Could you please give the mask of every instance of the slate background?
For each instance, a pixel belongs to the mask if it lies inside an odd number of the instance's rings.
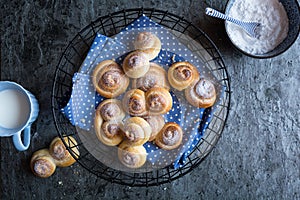
[[[236,51],[231,45],[225,33],[223,22],[204,15],[205,6],[210,6],[223,11],[227,1],[219,0],[165,0],[133,1],[129,4],[127,0],[104,0],[100,1],[92,0],[81,1],[69,0],[64,1],[46,0],[13,0],[8,2],[1,1],[0,7],[1,23],[1,80],[11,80],[19,83],[36,95],[40,105],[40,114],[36,122],[33,126],[32,141],[30,148],[24,152],[17,152],[14,147],[10,138],[0,138],[1,148],[0,199],[134,199],[138,198],[147,199],[300,199],[300,102],[300,77],[299,38],[287,52],[275,58],[260,60],[245,56]],[[216,149],[194,170],[189,174],[171,183],[149,188],[136,188],[109,183],[92,175],[77,163],[67,168],[58,168],[53,176],[47,179],[41,179],[34,176],[31,172],[29,166],[30,157],[34,151],[48,146],[53,138],[57,135],[52,116],[50,98],[55,68],[62,52],[75,34],[97,17],[127,8],[138,8],[138,7],[162,9],[183,17],[192,22],[206,32],[220,49],[231,77],[232,95],[231,111],[229,117],[228,122]]]

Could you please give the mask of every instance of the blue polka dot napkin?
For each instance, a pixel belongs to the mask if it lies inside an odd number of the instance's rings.
[[[94,68],[103,60],[112,59],[121,64],[125,54],[135,49],[132,42],[140,31],[150,31],[158,36],[162,43],[162,49],[157,58],[151,61],[156,63],[167,69],[172,63],[180,61],[188,61],[198,67],[199,72],[208,76],[215,84],[217,91],[217,100],[214,106],[210,108],[204,109],[195,108],[186,102],[183,92],[172,90],[171,93],[173,100],[173,108],[164,116],[166,122],[177,122],[183,129],[184,133],[182,145],[176,149],[167,151],[159,148],[152,142],[148,142],[144,144],[148,154],[147,159],[155,168],[160,168],[171,165],[176,169],[185,164],[187,157],[195,147],[203,136],[212,118],[214,112],[225,90],[225,86],[220,85],[218,81],[195,55],[183,44],[176,37],[171,31],[159,25],[143,15],[132,23],[119,33],[113,37],[107,37],[101,34],[97,34],[85,59],[78,72],[74,74],[72,93],[67,105],[61,110],[74,126],[85,130],[95,134],[93,125],[96,107],[106,98],[101,97],[95,90],[92,84],[91,77]]]

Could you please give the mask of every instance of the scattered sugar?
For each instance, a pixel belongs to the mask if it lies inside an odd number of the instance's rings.
[[[244,21],[252,21],[261,23],[260,32],[260,38],[255,38],[251,37],[244,31],[239,27],[233,23],[227,22],[227,31],[229,36],[234,44],[241,49],[246,52],[252,54],[263,54],[268,52],[272,50],[276,47],[287,37],[288,29],[288,18],[285,10],[281,3],[277,0],[236,0],[233,4],[229,11],[228,15],[237,19]]]

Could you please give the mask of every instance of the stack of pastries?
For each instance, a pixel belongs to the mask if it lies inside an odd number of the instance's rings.
[[[123,165],[129,168],[138,168],[144,165],[147,157],[147,153],[144,144],[150,140],[163,150],[171,150],[179,147],[182,142],[183,135],[183,131],[179,124],[172,122],[165,122],[164,115],[168,113],[172,108],[173,102],[170,92],[171,88],[175,90],[183,92],[188,102],[193,106],[200,108],[207,108],[214,104],[216,97],[216,93],[214,85],[211,81],[201,76],[196,67],[187,61],[173,63],[166,71],[163,67],[152,61],[158,56],[161,50],[161,41],[156,35],[150,32],[139,32],[133,42],[135,50],[126,55],[121,64],[111,60],[105,60],[99,63],[93,72],[92,79],[95,90],[102,96],[107,98],[99,104],[96,110],[94,124],[97,137],[104,144],[110,146],[118,146],[118,158]]]

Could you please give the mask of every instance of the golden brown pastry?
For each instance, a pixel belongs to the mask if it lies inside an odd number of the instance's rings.
[[[123,139],[123,133],[121,129],[121,122],[112,120],[114,121],[106,121],[101,124],[102,123],[95,123],[95,129],[97,138],[104,144],[110,146],[115,146],[121,143]]]
[[[55,137],[50,144],[49,148],[49,152],[53,159],[56,166],[61,167],[67,167],[71,165],[76,162],[75,158],[73,157],[67,149],[61,138],[57,137]],[[74,153],[76,157],[79,156],[79,153],[76,140],[73,137],[69,136],[63,138],[67,146],[71,148]]]
[[[96,118],[101,118],[105,121],[109,121],[111,120],[118,121],[122,120],[125,116],[126,114],[124,110],[123,111],[122,103],[120,100],[114,99],[106,99],[99,104],[96,110],[95,117]],[[97,119],[97,123],[101,123],[101,119]]]
[[[157,57],[161,49],[161,42],[159,38],[154,34],[150,32],[140,32],[137,36],[134,42],[134,48],[142,51],[147,54],[147,55],[150,61],[151,60]]]
[[[122,102],[124,110],[132,116],[142,116],[147,114],[145,99],[145,92],[139,89],[132,89],[128,91],[127,91],[124,96]]]
[[[151,135],[149,139],[149,141],[153,141],[156,137],[157,133],[158,134],[165,124],[165,120],[163,116],[161,115],[151,115],[143,117],[150,125],[152,129]]]
[[[126,120],[124,124],[123,131],[128,143],[134,146],[142,145],[143,144],[149,140],[152,130],[152,129],[147,121],[140,117],[133,117],[126,119]]]
[[[145,95],[146,100],[146,104],[147,110],[148,110],[150,115],[159,115],[167,113],[172,107],[173,103],[172,101],[172,97],[169,91],[164,88],[156,87],[155,87],[148,90]]]
[[[150,66],[149,59],[146,55],[146,54],[140,51],[133,51],[127,55],[123,61],[123,65],[122,66],[125,73],[128,77],[133,78],[139,78],[145,75],[147,71],[148,71]]]
[[[148,71],[144,76],[137,79],[133,79],[132,82],[132,87],[140,89],[146,92],[148,90],[153,87],[163,87],[168,90],[170,89],[170,86],[168,82],[167,75],[167,74],[163,67],[162,67],[155,63],[151,62],[150,63],[150,67]]]
[[[216,97],[216,92],[214,84],[209,80],[205,78],[201,78],[199,79],[194,81],[194,83],[185,90],[185,96],[187,101],[192,105],[196,107],[202,108],[206,108],[211,106],[215,103]]]
[[[141,145],[137,146],[133,146],[125,141],[119,145],[118,153],[118,157],[121,163],[125,166],[129,168],[138,168],[142,166],[143,166],[146,161],[147,155],[146,149]]]
[[[129,79],[125,74],[120,66],[115,62],[111,60],[104,60],[97,65],[93,72],[92,78],[93,84],[97,92],[102,96],[108,98],[112,98],[116,97],[125,92],[129,84]]]
[[[42,149],[33,153],[30,163],[30,167],[33,173],[37,176],[42,178],[46,178],[50,176],[54,173],[56,169],[56,165],[53,159],[49,153],[49,150],[47,149]]]
[[[196,67],[190,63],[185,61],[181,62],[177,62],[171,65],[169,69],[168,70],[168,79],[171,86],[176,89],[180,91],[181,91],[186,88],[191,84],[193,83],[193,81],[199,78],[199,73]]]
[[[162,129],[158,134],[156,137],[155,142],[156,145],[163,149],[167,150],[171,150],[176,148],[179,147],[182,141],[183,136],[183,132],[181,127],[177,123],[171,122],[167,122]]]

